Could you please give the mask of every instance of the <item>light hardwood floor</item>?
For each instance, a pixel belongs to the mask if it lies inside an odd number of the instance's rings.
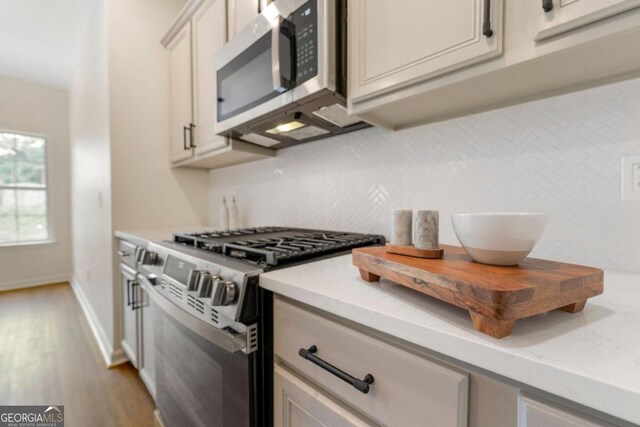
[[[128,363],[107,370],[96,342],[69,284],[56,284],[22,290],[0,292],[0,404],[63,404],[65,408],[65,426],[153,426],[155,404],[134,368]]]

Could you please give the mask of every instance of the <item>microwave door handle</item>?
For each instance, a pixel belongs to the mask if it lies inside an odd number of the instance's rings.
[[[281,35],[285,36],[288,40],[290,44],[290,56],[289,60],[290,70],[289,74],[293,80],[295,73],[295,60],[294,31],[283,24],[290,23],[282,20],[280,24],[272,29],[272,42],[271,46],[272,56],[272,67],[273,87],[274,91],[281,93],[285,92],[293,87],[293,81],[283,77],[282,73],[281,64],[280,39]]]
[[[280,37],[280,24],[272,29],[271,57],[272,61],[272,69],[273,87],[274,91],[281,93],[285,92],[287,90],[282,84],[282,74],[280,68],[280,45],[279,41]]]

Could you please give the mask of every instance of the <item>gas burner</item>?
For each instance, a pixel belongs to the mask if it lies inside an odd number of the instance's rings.
[[[233,230],[175,234],[174,242],[184,245],[246,261],[253,264],[268,266],[274,266],[316,258],[349,250],[356,247],[383,244],[385,238],[381,236],[353,233],[276,227],[260,227]]]

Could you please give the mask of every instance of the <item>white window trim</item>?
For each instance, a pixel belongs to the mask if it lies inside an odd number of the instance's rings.
[[[45,189],[46,193],[47,223],[47,229],[48,239],[44,240],[25,241],[5,242],[0,242],[0,251],[12,248],[52,245],[57,243],[54,224],[55,220],[51,202],[52,198],[51,171],[52,157],[50,143],[52,139],[47,135],[31,132],[12,129],[0,128],[0,133],[9,133],[39,138],[45,140],[45,168],[46,172],[45,176],[46,184]],[[9,188],[14,189],[17,187],[6,186],[0,185],[0,188]]]

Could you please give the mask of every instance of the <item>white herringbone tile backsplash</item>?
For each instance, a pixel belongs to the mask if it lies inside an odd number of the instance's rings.
[[[604,268],[640,271],[640,202],[620,202],[620,159],[622,155],[640,154],[640,78],[563,96],[398,132],[374,128],[279,151],[276,158],[211,171],[210,197],[212,225],[218,223],[219,202],[223,195],[238,197],[243,226],[280,225],[389,234],[391,208],[439,209],[441,214],[441,242],[457,243],[449,217],[454,212],[499,211],[531,211],[548,213],[550,217],[546,232],[531,256],[592,265]]]

